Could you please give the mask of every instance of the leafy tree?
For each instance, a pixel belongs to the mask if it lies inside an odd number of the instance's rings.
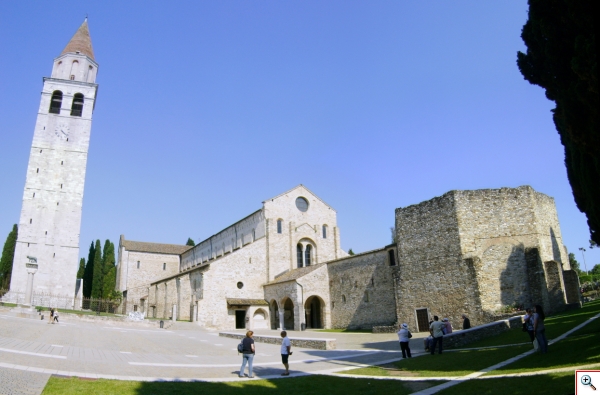
[[[18,226],[14,224],[11,232],[9,233],[5,242],[0,260],[0,288],[7,289],[10,285],[11,276],[14,257],[18,233]]]
[[[95,248],[93,240],[92,242],[89,251],[87,263],[85,267],[83,279],[83,296],[86,298],[90,298],[92,293],[93,281],[94,268]]]
[[[193,239],[189,238],[188,239],[186,243],[187,246],[195,246],[195,241],[194,243]]]
[[[348,254],[352,256],[352,255],[356,255],[355,254],[351,248],[350,248],[348,252]]]
[[[598,96],[597,63],[595,36],[596,21],[595,2],[589,1],[554,0],[529,0],[529,18],[522,30],[521,36],[527,47],[527,54],[519,52],[517,58],[518,67],[526,80],[545,89],[547,98],[555,102],[557,106],[552,110],[554,123],[565,148],[565,163],[568,177],[577,206],[587,217],[592,240],[600,245],[600,162],[600,137],[598,121],[599,100]]]
[[[85,270],[85,258],[80,258],[79,268],[77,274],[77,279],[83,279],[84,274]]]
[[[103,271],[102,248],[100,240],[96,240],[94,251],[95,249],[94,259],[91,298],[102,298],[103,288]]]
[[[596,264],[590,271],[590,274],[593,275],[600,275],[600,264]]]
[[[598,246],[598,245],[595,241],[591,240],[589,241],[590,245],[590,249],[597,248]]]
[[[580,265],[578,261],[576,260],[575,255],[574,253],[569,253],[568,258],[569,256],[569,262],[572,269],[576,271],[577,274],[581,276],[581,275],[586,274],[580,269]]]
[[[116,283],[115,248],[113,243],[108,240],[106,240],[104,251],[103,267],[104,271],[103,280],[103,287],[102,298],[110,298],[111,293],[115,290]]]

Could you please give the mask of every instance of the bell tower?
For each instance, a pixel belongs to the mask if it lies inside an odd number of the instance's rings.
[[[34,131],[27,171],[10,287],[10,292],[26,292],[28,274],[26,264],[31,256],[37,259],[38,268],[33,280],[33,293],[46,293],[73,298],[79,261],[79,243],[84,185],[93,112],[98,86],[95,82],[98,69],[95,59],[86,18],[62,52],[54,61],[51,76],[44,78],[40,104]]]

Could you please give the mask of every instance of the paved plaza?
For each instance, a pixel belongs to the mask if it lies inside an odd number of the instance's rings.
[[[76,318],[62,315],[60,324],[49,324],[45,321],[13,317],[8,314],[8,309],[0,309],[0,377],[10,377],[15,383],[23,379],[25,371],[43,385],[51,374],[92,378],[103,378],[125,380],[186,380],[229,381],[240,380],[238,374],[242,359],[236,348],[239,340],[219,336],[218,332],[205,330],[192,323],[177,323],[169,329],[157,329],[142,323],[125,323],[110,321],[84,322]],[[290,361],[291,377],[303,374],[329,373],[365,365],[387,363],[401,358],[396,334],[301,332],[289,331],[289,337],[318,338],[336,338],[337,350],[322,350],[295,348]],[[256,343],[256,355],[254,361],[254,376],[259,379],[280,377],[283,370],[281,362],[279,345]],[[415,354],[422,352],[423,342],[416,339],[411,344]],[[263,330],[256,333],[279,336],[279,332]],[[8,393],[37,393],[24,391]]]

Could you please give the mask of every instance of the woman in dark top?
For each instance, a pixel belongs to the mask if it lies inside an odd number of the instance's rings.
[[[533,321],[533,328],[536,338],[538,341],[539,349],[542,354],[547,353],[548,342],[545,335],[545,327],[544,323],[545,319],[545,315],[541,306],[536,304],[534,308]]]
[[[253,359],[255,354],[255,350],[254,341],[252,337],[253,335],[253,331],[248,331],[245,338],[242,340],[243,348],[243,359],[239,375],[239,377],[244,377],[244,371],[247,362],[248,364],[248,377],[253,379],[252,365],[253,367]]]

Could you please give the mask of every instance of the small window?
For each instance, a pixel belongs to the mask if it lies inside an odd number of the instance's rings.
[[[138,305],[134,305],[133,307],[133,311],[136,312],[137,312],[138,308]]]
[[[54,252],[53,254],[53,258],[54,258],[56,254]]]
[[[74,80],[75,78],[75,76],[74,75],[70,75],[70,80]]]
[[[137,261],[137,269],[141,268],[140,267],[140,261]]]
[[[282,233],[282,221],[283,220],[279,219],[277,221],[277,233],[280,234]]]
[[[32,224],[32,219],[30,219],[30,224]]]
[[[252,232],[252,241],[254,242],[256,239],[255,229],[253,229]]]
[[[84,103],[84,98],[83,94],[77,92],[74,96],[71,111],[71,116],[77,116],[81,117],[82,115],[82,111]]]
[[[365,302],[368,303],[369,301],[369,295],[368,291],[365,291]]]
[[[303,197],[298,197],[295,202],[296,206],[300,212],[305,212],[308,210],[309,204],[307,200]]]
[[[163,270],[166,270],[166,263],[163,263]]]
[[[37,168],[36,173],[39,173],[39,168]]]
[[[244,285],[242,282],[238,282],[237,284],[237,288],[240,289],[242,289]]]
[[[49,113],[58,114],[60,114],[60,110],[61,108],[63,95],[61,91],[54,91],[52,95],[50,104]]]
[[[49,232],[45,231],[45,235],[47,235],[47,233]]]
[[[303,249],[301,244],[298,244],[297,247],[297,267],[299,268],[303,267]]]
[[[322,236],[325,240],[327,237],[327,225],[323,225],[322,228]]]
[[[342,302],[345,303],[346,303],[346,299],[345,295],[342,295]]]
[[[395,258],[394,250],[389,250],[388,252],[389,260],[389,264],[390,266],[394,266],[396,265]]]
[[[312,246],[310,245],[306,245],[305,252],[305,258],[304,260],[305,266],[310,266],[311,264],[311,256]]]
[[[35,198],[35,193],[33,193],[33,198]]]
[[[65,164],[64,163],[64,161],[61,161],[61,165]]]

